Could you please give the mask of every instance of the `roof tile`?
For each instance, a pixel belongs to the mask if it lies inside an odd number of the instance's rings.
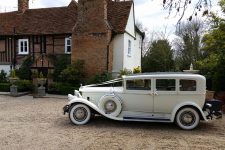
[[[31,35],[48,34],[59,34],[72,33],[72,31],[77,19],[77,11],[78,3],[72,0],[70,4],[66,7],[45,8],[39,9],[29,9],[22,13],[17,12],[19,11],[4,13],[0,13],[0,35],[13,35],[15,30],[15,34],[22,35],[28,35],[33,34]],[[126,1],[116,2],[108,0],[108,21],[116,33],[123,33],[125,30],[130,11],[133,1]]]

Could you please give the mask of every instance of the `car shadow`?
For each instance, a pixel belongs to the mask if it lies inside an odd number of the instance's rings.
[[[88,124],[80,126],[77,126],[71,123],[68,117],[58,118],[57,121],[57,126],[64,128],[73,128],[71,129],[78,128],[98,128],[105,129],[110,128],[121,129],[144,130],[167,131],[174,131],[189,132],[179,128],[175,123],[165,123],[149,122],[145,122],[117,121],[113,120],[100,116],[94,116],[96,117],[92,118]],[[192,133],[196,133],[204,131],[207,131],[207,133],[210,133],[210,130],[214,130],[215,132],[215,128],[214,124],[212,124],[204,122],[200,122],[199,126],[196,129],[192,130]]]

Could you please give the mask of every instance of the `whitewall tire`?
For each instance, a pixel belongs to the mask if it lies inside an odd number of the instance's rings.
[[[98,106],[104,113],[114,117],[118,116],[121,112],[122,108],[122,104],[120,99],[116,96],[112,94],[110,95],[106,95],[102,97],[99,101]]]
[[[191,130],[197,127],[200,121],[200,117],[199,114],[194,108],[186,107],[187,108],[183,108],[180,110],[179,111],[176,116],[176,122],[179,127],[185,130]]]
[[[88,123],[89,119],[90,121],[91,115],[91,111],[89,107],[83,104],[79,104],[71,106],[69,113],[69,117],[72,123],[76,125],[83,125],[87,123]]]

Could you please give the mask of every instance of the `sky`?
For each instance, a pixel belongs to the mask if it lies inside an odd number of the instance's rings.
[[[180,16],[176,16],[173,14],[168,17],[168,13],[165,9],[164,11],[163,8],[162,4],[163,0],[134,0],[135,6],[135,17],[137,21],[142,23],[143,25],[150,33],[154,31],[155,32],[162,32],[168,35],[169,37],[167,38],[172,38],[174,35],[175,27],[177,22]],[[41,8],[52,7],[67,6],[70,2],[72,0],[30,0],[30,8]],[[0,12],[10,11],[17,10],[17,0],[0,0]],[[219,7],[217,6],[218,0],[212,0],[212,6],[211,10],[214,11],[218,11]],[[183,20],[187,20],[188,16],[191,14],[193,9],[190,6],[190,9],[186,11],[186,15]],[[193,0],[193,4],[194,2],[198,0]]]

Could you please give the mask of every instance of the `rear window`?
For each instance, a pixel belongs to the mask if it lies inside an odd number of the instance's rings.
[[[175,86],[176,88],[175,84],[176,86],[176,80],[174,79],[156,79],[156,87],[157,91],[174,91],[176,90]]]
[[[179,81],[180,89],[180,91],[196,91],[196,81],[194,80],[185,80],[183,79]]]

